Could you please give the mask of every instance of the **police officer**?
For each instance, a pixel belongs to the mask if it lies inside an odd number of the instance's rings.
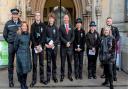
[[[9,83],[9,87],[14,87],[13,78],[14,63],[14,59],[16,51],[15,52],[14,45],[14,40],[16,36],[16,32],[20,26],[21,24],[21,22],[19,18],[19,10],[15,8],[13,9],[11,9],[10,12],[12,13],[12,17],[11,20],[7,21],[4,28],[3,35],[4,38],[8,44],[8,73]]]
[[[56,72],[57,66],[56,67],[57,52],[57,48],[59,40],[59,31],[56,25],[55,24],[55,15],[52,13],[51,12],[48,16],[48,18],[49,22],[47,27],[46,28],[46,42],[45,47],[46,45],[46,50],[47,64],[47,83],[51,82],[50,81],[51,73],[52,70],[52,78],[55,83],[59,82],[58,81],[56,76]],[[52,62],[52,67],[51,65]]]
[[[99,58],[102,63],[104,67],[105,81],[105,82],[101,84],[105,86],[107,86],[105,85],[110,84],[110,89],[114,89],[113,84],[113,64],[115,61],[115,40],[111,35],[111,28],[109,27],[105,27],[103,33],[104,31],[104,35],[100,38],[100,40],[101,38],[100,43]]]
[[[36,11],[35,14],[35,21],[31,26],[31,35],[32,47],[31,45],[32,49],[33,64],[33,69],[32,80],[32,84],[31,82],[30,87],[32,87],[36,84],[37,80],[37,68],[38,56],[39,58],[39,67],[40,71],[39,69],[40,73],[39,71],[40,75],[40,83],[45,83],[44,78],[44,53],[43,51],[45,43],[45,26],[41,21],[41,19],[40,14],[41,16],[40,12]]]
[[[73,44],[74,48],[74,63],[75,77],[77,79],[82,79],[83,64],[83,58],[85,43],[85,32],[83,28],[82,27],[82,19],[81,18],[77,18],[76,21],[76,29],[74,30],[75,38],[73,43],[75,44]]]
[[[117,43],[119,41],[120,37],[119,31],[117,27],[113,26],[112,18],[110,17],[107,18],[106,22],[107,26],[109,26],[111,28],[112,34],[115,39],[115,44],[117,48]],[[115,61],[113,65],[113,74],[114,76],[113,76],[114,81],[117,81],[117,73],[116,73],[117,68],[116,68],[116,60]],[[117,50],[115,50],[115,52],[117,56]],[[116,58],[115,58],[116,59]]]
[[[98,32],[96,30],[96,25],[94,21],[91,21],[90,24],[90,29],[88,33],[86,35],[86,40],[87,50],[88,64],[88,79],[94,78],[94,79],[98,78],[96,76],[96,65],[98,53],[99,44],[100,40]]]
[[[64,80],[65,74],[65,62],[67,58],[68,66],[68,79],[71,81],[73,81],[72,74],[72,61],[73,47],[74,36],[74,32],[73,28],[69,23],[69,17],[70,16],[66,15],[64,17],[64,24],[60,26],[59,33],[60,31],[59,35],[60,33],[60,39],[61,45],[60,49],[61,53],[60,52],[61,56],[61,76],[60,81],[62,82]]]

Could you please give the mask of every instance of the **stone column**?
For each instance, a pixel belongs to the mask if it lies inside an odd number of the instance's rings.
[[[95,11],[96,4],[96,0],[92,0],[92,20],[95,21],[96,21],[96,11],[95,13],[96,9]]]
[[[20,1],[21,3],[20,7],[21,9],[21,19],[24,21],[26,21],[26,2],[28,1],[25,0]]]
[[[97,4],[95,8],[96,8],[96,19],[97,23],[96,21],[97,25],[97,30],[100,34],[101,28],[101,11],[102,13],[101,8],[101,0],[97,0]]]

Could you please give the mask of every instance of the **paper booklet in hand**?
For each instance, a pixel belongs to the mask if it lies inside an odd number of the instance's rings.
[[[35,52],[35,53],[39,53],[42,52],[43,49],[42,49],[41,45],[39,45],[34,48]]]

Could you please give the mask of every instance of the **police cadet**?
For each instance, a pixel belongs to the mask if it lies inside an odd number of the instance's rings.
[[[71,81],[73,81],[72,74],[72,62],[73,48],[74,35],[74,31],[73,28],[69,23],[69,17],[70,16],[66,15],[64,17],[64,24],[60,26],[59,32],[60,32],[59,36],[60,34],[60,39],[61,45],[60,50],[61,54],[60,52],[61,56],[61,76],[60,81],[61,83],[64,79],[65,75],[65,62],[67,58],[68,68],[68,79]]]
[[[85,43],[85,32],[83,28],[82,27],[82,19],[81,18],[77,18],[76,21],[76,29],[74,30],[75,38],[73,43],[75,44],[73,44],[74,48],[74,63],[75,77],[77,79],[82,79],[83,64],[83,58]]]
[[[59,82],[58,81],[56,76],[56,72],[57,66],[56,67],[57,52],[57,48],[59,40],[59,31],[56,25],[55,24],[55,19],[56,19],[54,14],[52,13],[51,12],[48,16],[48,18],[49,22],[47,27],[46,28],[46,42],[45,47],[46,45],[46,51],[47,65],[47,82],[48,84],[50,82],[51,74],[52,71],[52,78],[55,83]]]
[[[105,86],[109,84],[110,84],[110,89],[114,89],[113,84],[113,64],[115,61],[115,41],[114,37],[111,36],[111,28],[109,27],[105,27],[104,30],[104,34],[100,39],[100,47],[99,54],[99,58],[102,63],[104,67],[105,81],[105,82],[101,84]]]
[[[14,87],[13,78],[14,64],[14,59],[16,51],[15,52],[14,45],[14,40],[16,36],[16,32],[20,26],[21,24],[21,22],[19,18],[19,10],[15,8],[13,9],[11,9],[10,12],[12,13],[12,17],[11,20],[7,21],[4,28],[3,35],[4,38],[8,44],[8,73],[9,83],[9,87]]]
[[[32,49],[33,64],[33,69],[32,80],[32,84],[31,82],[30,87],[32,87],[36,84],[37,80],[37,70],[38,56],[39,58],[39,67],[40,71],[39,69],[40,73],[39,71],[40,75],[40,83],[45,83],[44,78],[44,51],[43,51],[45,43],[45,26],[41,21],[41,19],[40,14],[41,16],[40,12],[36,11],[35,14],[35,21],[31,26],[31,35],[32,47],[31,45]]]
[[[87,49],[88,65],[88,79],[94,78],[94,79],[98,78],[96,76],[96,65],[98,53],[99,43],[100,41],[98,32],[96,30],[96,23],[93,21],[91,21],[90,24],[90,29],[88,33],[86,35],[86,39],[85,37],[86,41]]]
[[[117,42],[119,41],[120,37],[119,31],[117,27],[113,26],[112,18],[110,17],[108,17],[106,21],[107,26],[109,26],[111,28],[112,34],[115,39],[115,44],[117,48]],[[116,60],[115,61],[113,65],[114,66],[113,69],[113,74],[114,76],[113,77],[114,81],[117,81],[117,76],[116,69],[117,71],[116,64]],[[116,55],[117,57],[117,50],[115,50]],[[115,60],[116,58],[115,56]]]

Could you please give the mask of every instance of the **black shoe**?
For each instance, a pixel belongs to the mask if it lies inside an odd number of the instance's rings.
[[[108,86],[109,83],[106,81],[103,83],[101,84],[104,86]]]
[[[118,81],[117,80],[116,76],[115,78],[113,78],[114,81]]]
[[[104,73],[102,76],[101,74],[101,78],[105,78],[105,77]]]
[[[41,83],[45,85],[47,85],[47,81],[41,80],[40,79],[40,83]]]
[[[21,89],[25,89],[25,87],[22,83],[21,85]]]
[[[36,83],[37,82],[33,81],[32,82],[30,85],[30,87],[34,87]]]
[[[92,76],[88,76],[88,79],[92,79]]]
[[[14,87],[14,83],[11,81],[10,80],[9,85],[10,89],[12,87]]]
[[[58,79],[57,78],[53,78],[54,83],[58,83]]]
[[[93,76],[93,79],[97,79],[97,77],[95,76]]]
[[[64,78],[65,77],[61,76],[60,81],[61,82],[63,82]]]
[[[79,79],[82,80],[83,79],[82,75],[79,75]]]
[[[75,76],[75,79],[78,80],[78,76]]]
[[[110,85],[110,89],[114,89],[113,85]]]
[[[68,80],[73,81],[73,78],[71,76],[67,78],[70,79]]]

